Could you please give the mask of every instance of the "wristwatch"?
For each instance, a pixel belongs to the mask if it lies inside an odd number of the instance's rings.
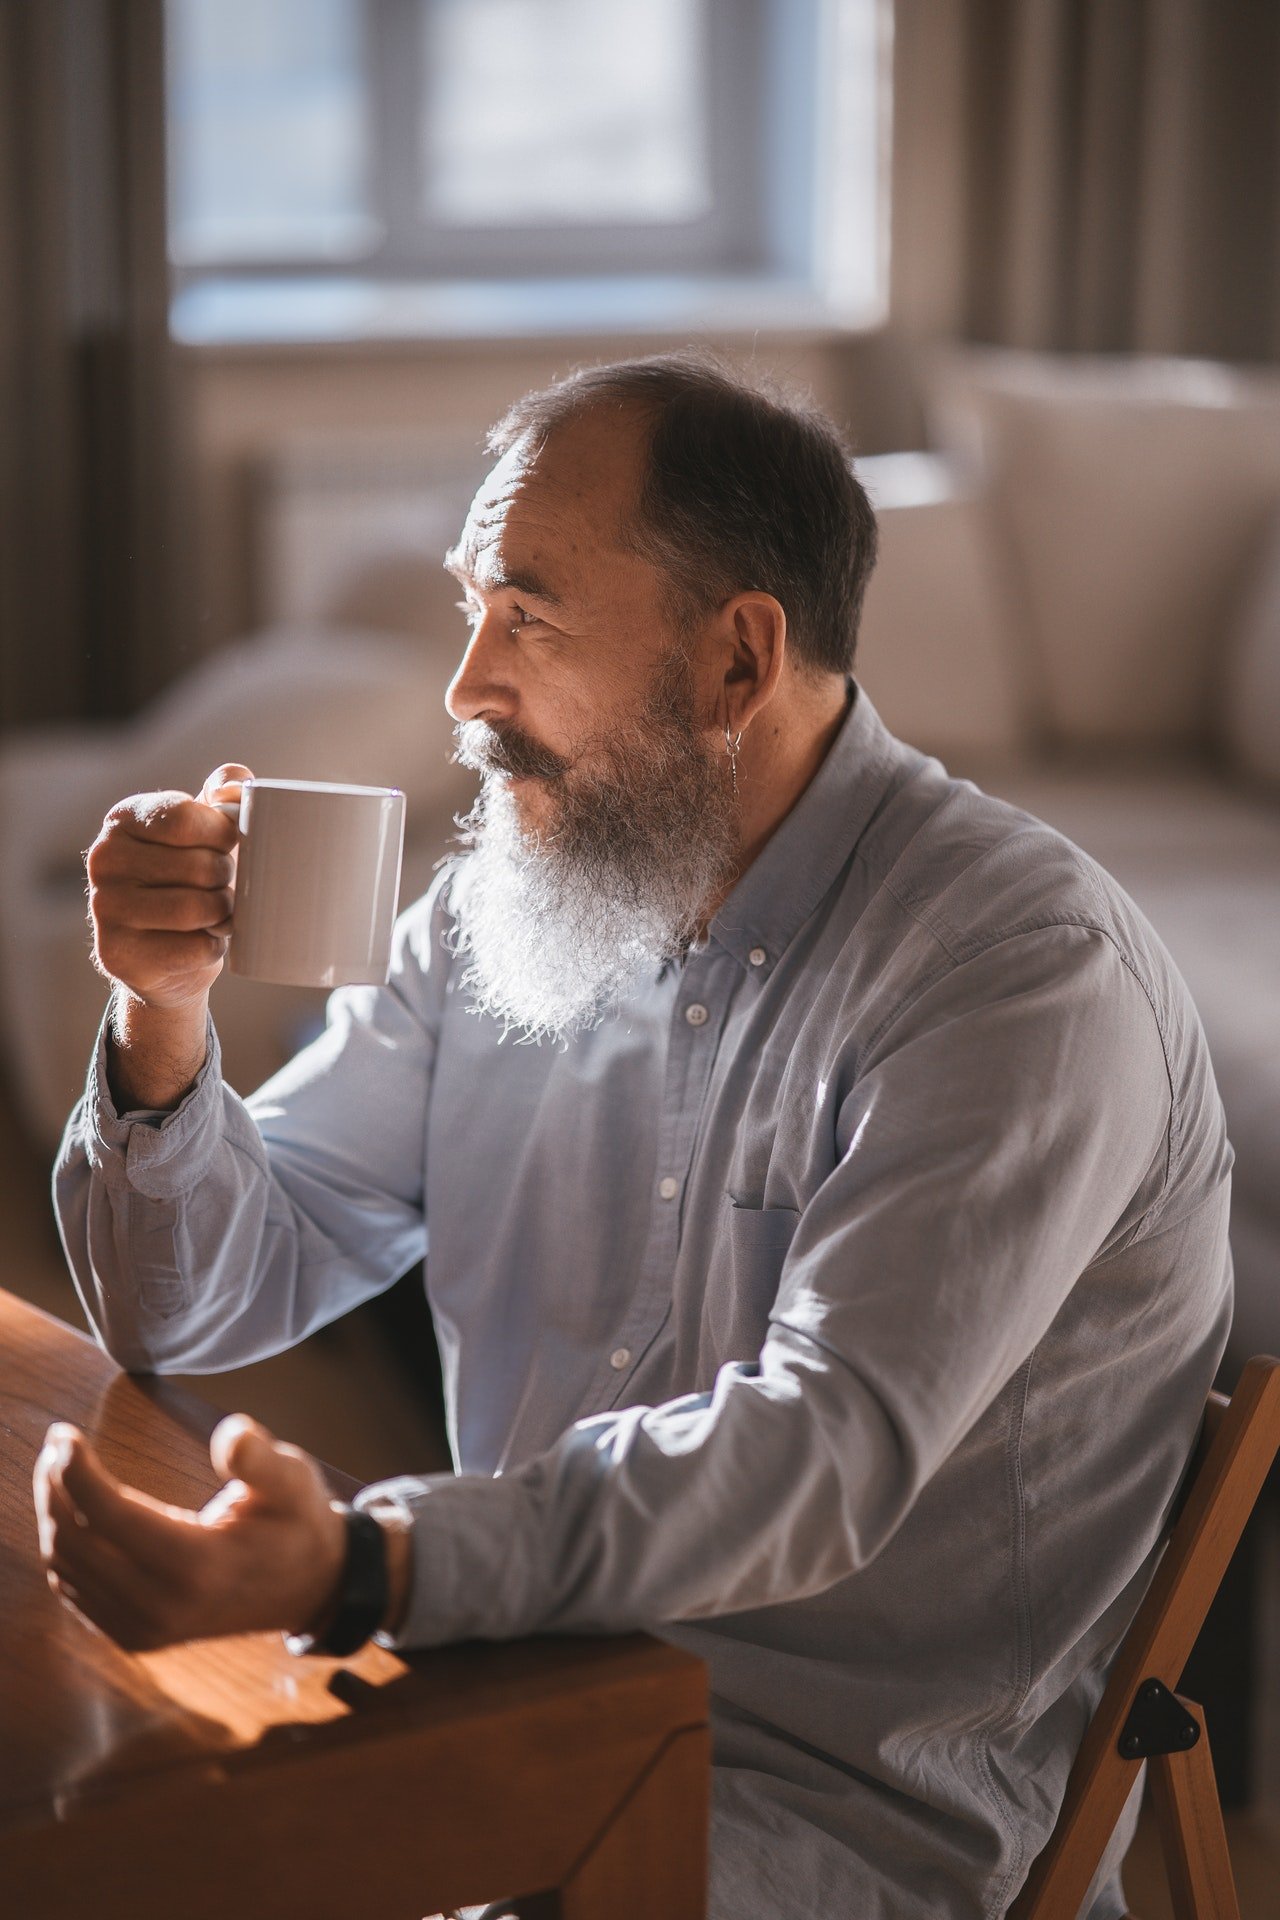
[[[290,1654],[345,1657],[364,1645],[383,1623],[388,1611],[390,1598],[386,1532],[374,1514],[336,1501],[333,1505],[346,1527],[346,1554],[333,1605],[326,1620],[314,1631],[283,1635]]]

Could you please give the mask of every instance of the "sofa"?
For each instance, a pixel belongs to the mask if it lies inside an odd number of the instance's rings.
[[[1229,1378],[1253,1351],[1280,1351],[1280,375],[1188,361],[1057,357],[977,348],[938,355],[924,372],[931,451],[866,459],[859,468],[879,511],[883,555],[867,596],[859,676],[888,724],[981,785],[1057,826],[1118,877],[1163,936],[1190,987],[1206,1031],[1236,1153],[1232,1222],[1238,1305],[1223,1373]]]

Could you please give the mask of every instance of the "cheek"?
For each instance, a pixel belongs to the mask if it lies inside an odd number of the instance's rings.
[[[594,748],[613,739],[620,727],[643,716],[650,699],[662,653],[651,632],[637,632],[622,623],[606,632],[586,633],[531,649],[521,690],[520,723],[543,743],[570,759],[594,759]]]
[[[577,672],[556,669],[546,673],[523,693],[518,717],[520,725],[539,742],[573,763],[616,726],[622,705]]]

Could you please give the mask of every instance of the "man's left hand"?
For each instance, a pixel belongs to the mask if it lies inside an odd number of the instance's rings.
[[[198,1512],[165,1504],[112,1478],[81,1431],[63,1422],[50,1427],[35,1469],[34,1487],[41,1546],[50,1584],[62,1599],[128,1651],[142,1651],[185,1640],[256,1631],[307,1631],[324,1617],[338,1588],[347,1549],[344,1522],[332,1503],[317,1463],[300,1449],[280,1442],[247,1415],[223,1418],[210,1439],[210,1458],[225,1486]]]

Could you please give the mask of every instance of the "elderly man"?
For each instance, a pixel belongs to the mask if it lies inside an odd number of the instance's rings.
[[[652,1628],[709,1661],[716,1728],[712,1911],[716,1916],[989,1916],[1003,1912],[1052,1825],[1073,1751],[1142,1588],[1227,1331],[1229,1149],[1199,1023],[1165,951],[1123,892],[1076,848],[890,736],[850,675],[875,523],[830,426],[688,355],[585,371],[512,409],[454,554],[471,636],[448,698],[464,759],[484,775],[466,852],[401,920],[389,986],[336,993],[325,1034],[246,1103],[223,1083],[206,1001],[227,946],[232,828],[208,803],[244,769],[221,768],[201,797],[146,794],[113,808],[88,858],[98,964],[118,985],[56,1172],[57,1209],[85,1305],[109,1351],[131,1369],[216,1371],[278,1351],[387,1285],[425,1251],[457,1471],[366,1488],[357,1519],[331,1510],[312,1462],[241,1418],[219,1428],[213,1458],[231,1486],[198,1518],[115,1485],[74,1429],[54,1428],[36,1477],[53,1579],[123,1645],[279,1626],[336,1649],[375,1629],[403,1647],[541,1631]],[[1112,1857],[1091,1901],[1097,1920],[1123,1911]]]

